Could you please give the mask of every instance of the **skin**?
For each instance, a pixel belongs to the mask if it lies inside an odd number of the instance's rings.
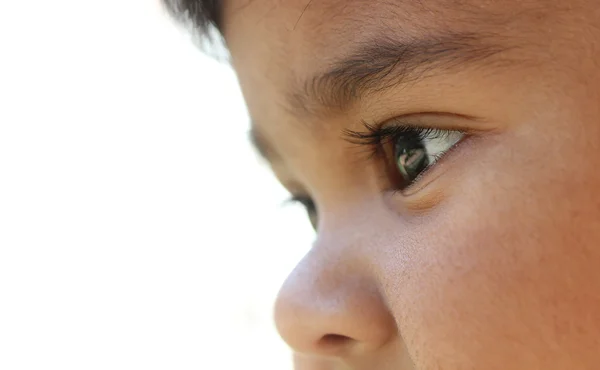
[[[256,140],[280,181],[294,194],[312,197],[318,208],[316,243],[283,285],[275,307],[275,320],[282,337],[294,349],[297,370],[360,369],[462,369],[597,369],[600,362],[600,213],[600,156],[597,151],[600,134],[600,14],[596,1],[383,1],[285,0],[225,1],[223,30],[253,121]],[[492,52],[468,62],[441,61],[405,84],[393,80],[386,89],[366,91],[351,103],[305,95],[304,85],[361,46],[385,37],[402,42],[446,34],[472,34],[486,39],[476,45],[495,45]],[[395,117],[408,117],[409,124],[468,132],[467,138],[447,154],[406,192],[396,191],[387,156],[365,156],[365,149],[344,139],[343,130],[364,131],[362,120],[378,124]]]

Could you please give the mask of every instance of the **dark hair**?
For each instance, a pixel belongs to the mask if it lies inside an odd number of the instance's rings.
[[[211,31],[220,30],[221,22],[221,13],[222,7],[221,0],[161,0],[166,8],[174,18],[184,23],[191,23],[191,26],[203,36],[212,37]]]

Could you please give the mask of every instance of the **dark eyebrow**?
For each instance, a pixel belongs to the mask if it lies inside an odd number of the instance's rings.
[[[393,87],[402,87],[434,74],[459,67],[464,68],[490,60],[494,56],[509,48],[488,41],[494,38],[489,35],[467,33],[451,33],[440,36],[402,41],[388,37],[373,38],[360,42],[352,53],[332,63],[326,71],[320,73],[300,84],[288,97],[288,102],[295,115],[318,114],[324,111],[342,111],[369,93],[380,92]]]

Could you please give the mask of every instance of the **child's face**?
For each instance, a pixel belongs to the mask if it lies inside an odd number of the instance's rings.
[[[311,215],[319,234],[310,252],[291,274],[280,293],[275,314],[279,331],[295,352],[298,369],[597,369],[600,362],[600,27],[600,9],[595,1],[361,0],[229,0],[224,11],[224,33],[254,124],[255,137],[280,180],[291,192],[317,208]]]

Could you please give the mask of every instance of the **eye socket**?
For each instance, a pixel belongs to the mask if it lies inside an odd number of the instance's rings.
[[[390,122],[390,125],[375,126],[367,123],[363,123],[368,132],[361,132],[348,130],[344,131],[348,141],[354,144],[369,146],[372,156],[383,157],[384,161],[391,165],[390,177],[395,189],[403,191],[415,183],[450,150],[466,137],[466,133],[456,130],[446,130],[434,128],[426,128],[406,124]]]
[[[405,132],[396,137],[392,138],[394,149],[394,162],[400,176],[400,180],[397,186],[400,190],[404,190],[419,180],[420,177],[444,155],[466,136],[464,133],[457,131],[415,128],[412,132]]]
[[[391,165],[393,172],[390,176],[394,189],[404,191],[414,184],[446,154],[468,135],[463,131],[421,127],[417,126],[398,123],[378,127],[363,123],[368,131],[364,132],[345,130],[346,140],[354,144],[368,146],[371,152],[371,157],[375,156],[379,157],[383,156],[386,163]],[[288,202],[302,205],[307,214],[313,229],[317,232],[318,220],[318,212],[317,205],[309,195],[298,194],[291,197]]]

